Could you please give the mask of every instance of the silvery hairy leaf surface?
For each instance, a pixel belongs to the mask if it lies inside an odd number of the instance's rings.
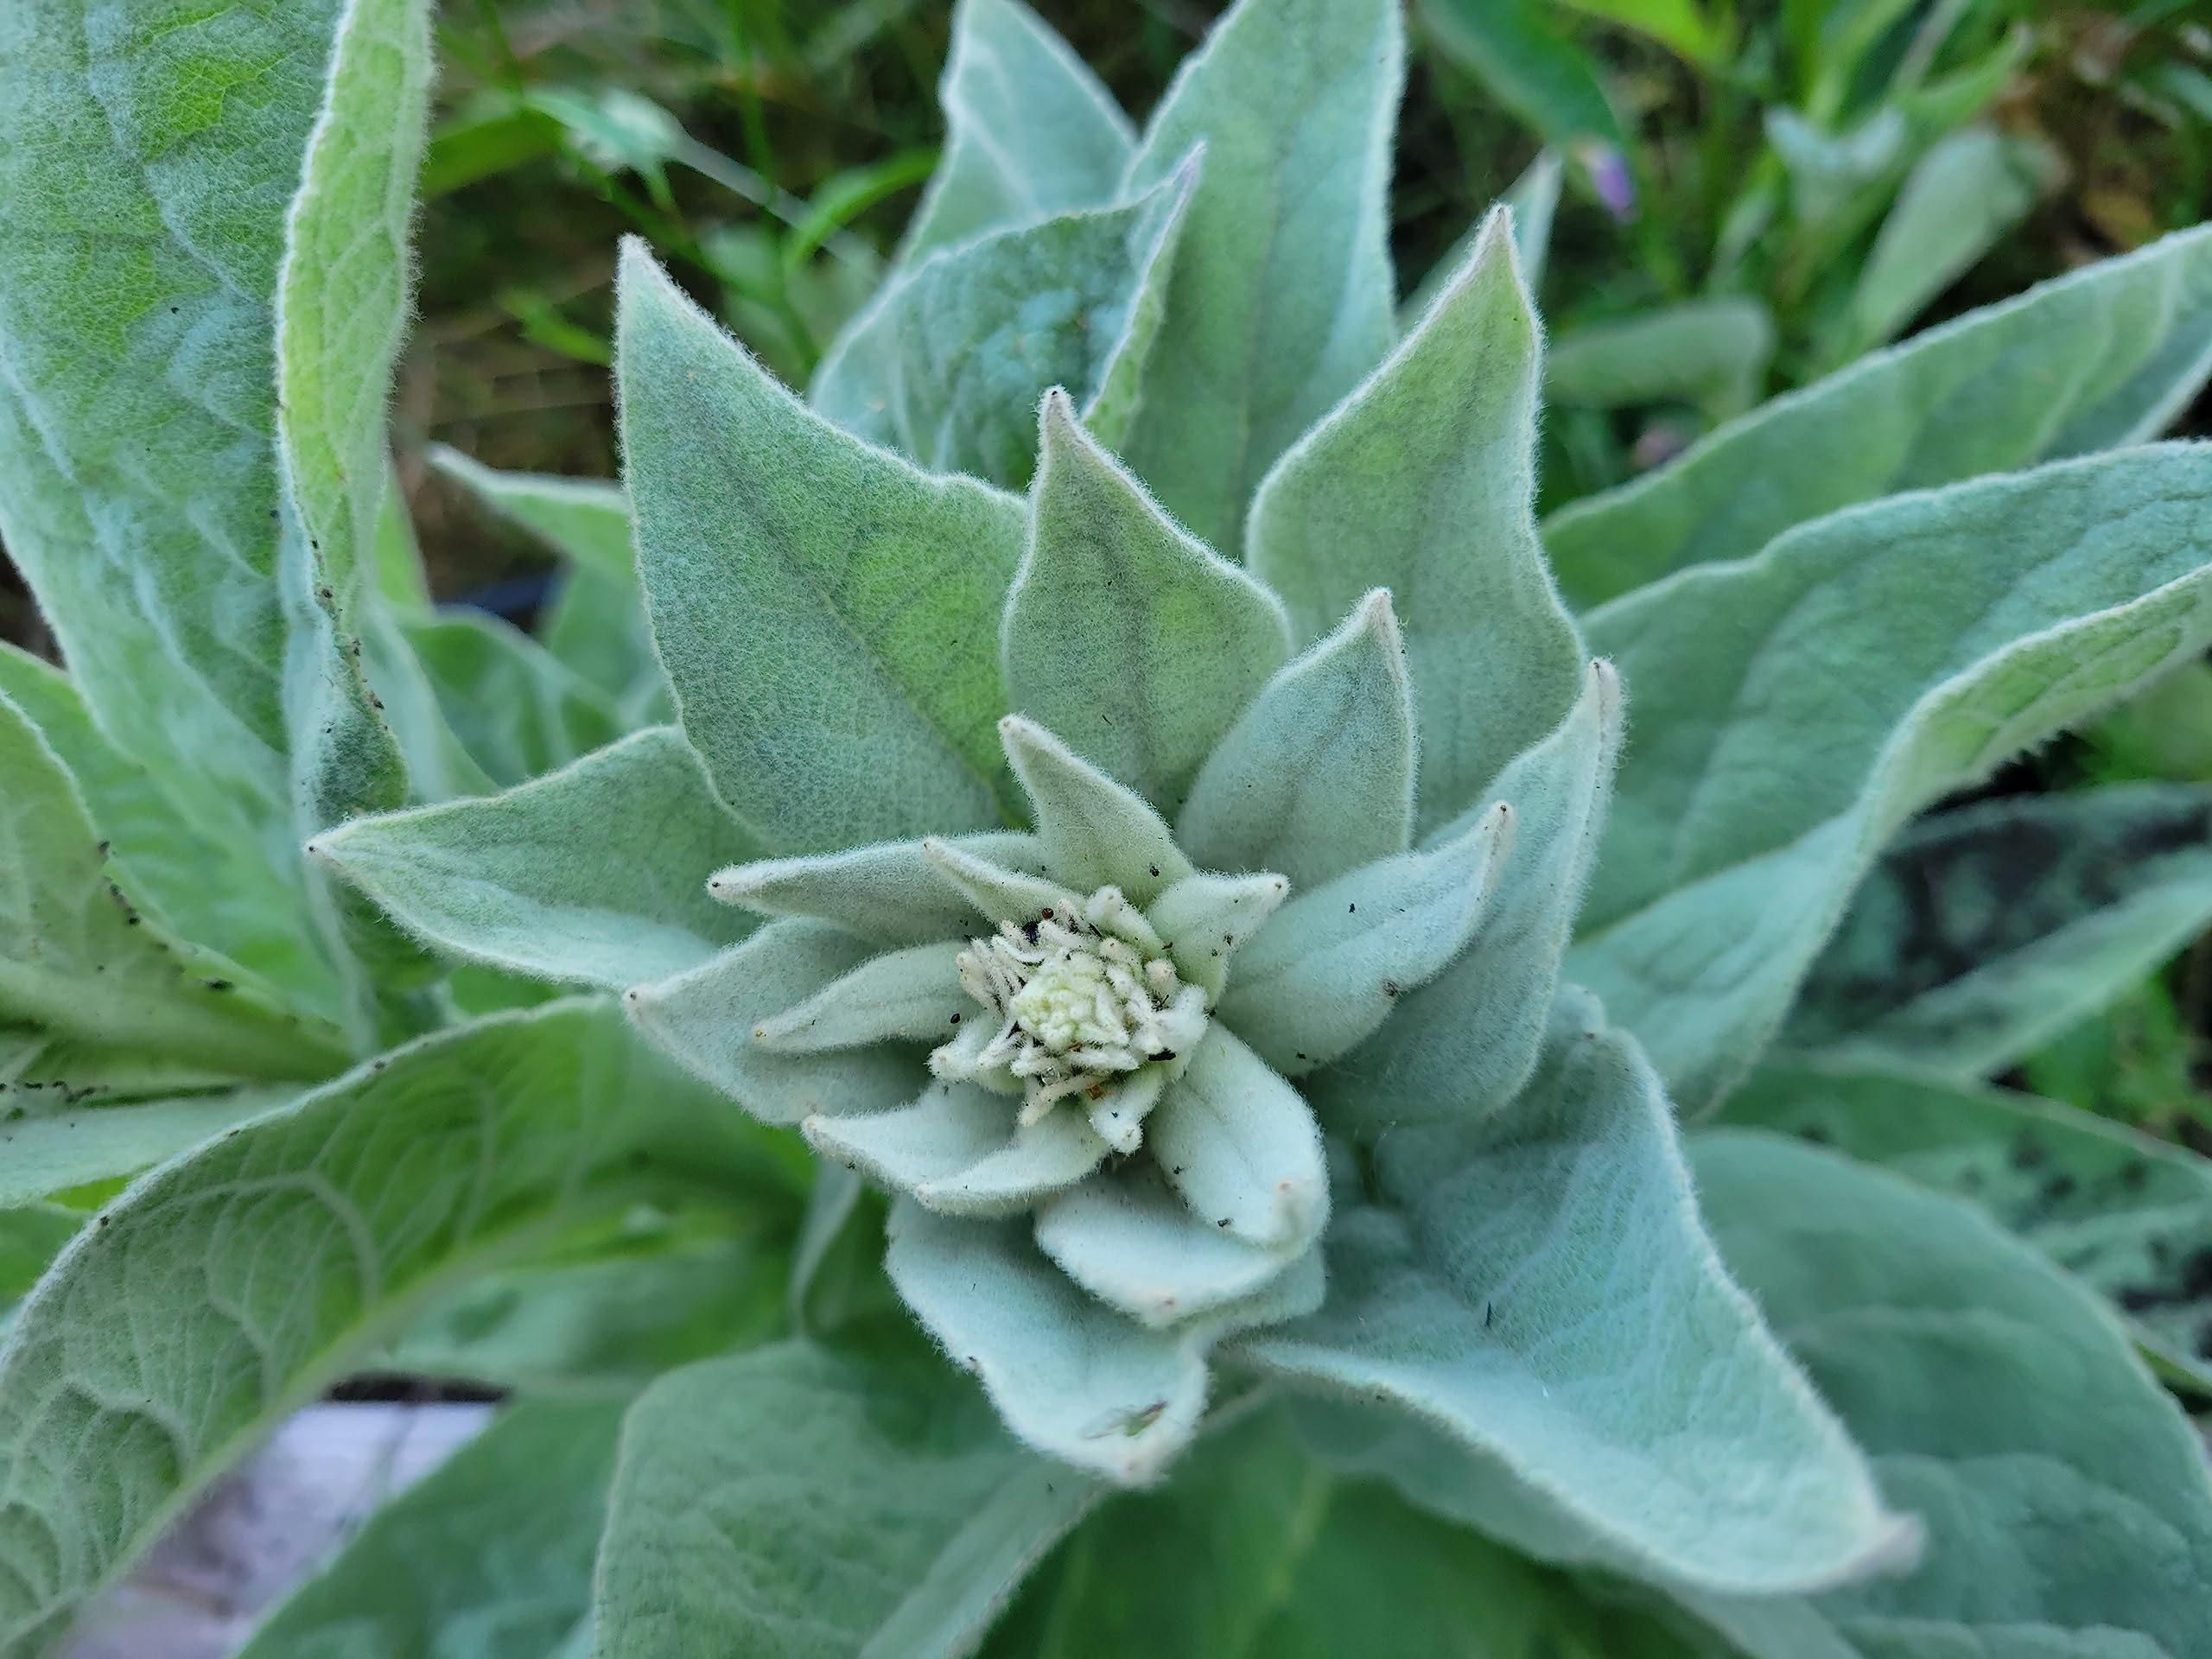
[[[431,464],[564,562],[534,633],[434,606],[393,488],[385,401],[406,319],[432,40],[427,0],[24,0],[0,13],[0,529],[62,658],[0,656],[0,1656],[41,1655],[285,1414],[356,1372],[396,1372],[496,1390],[493,1426],[364,1525],[258,1630],[249,1655],[1303,1656],[1480,1651],[1809,1659],[2187,1659],[2212,1649],[2212,1485],[2170,1382],[2206,1385],[2212,1194],[2202,1159],[1987,1081],[2135,979],[2212,918],[2203,790],[2138,785],[1925,811],[2212,645],[2212,447],[2159,438],[2212,368],[2212,240],[2193,230],[1945,324],[1732,420],[1641,481],[1536,518],[1542,403],[1675,374],[1649,335],[1597,336],[1550,377],[1535,296],[1560,170],[1542,161],[1420,283],[1400,283],[1385,236],[1405,22],[1392,0],[1236,0],[1149,111],[1130,111],[1018,0],[961,0],[944,87],[944,156],[882,280],[804,387],[783,384],[636,240],[614,253],[619,480],[505,474],[449,449]],[[1767,353],[1759,334],[1712,393],[1737,409]]]

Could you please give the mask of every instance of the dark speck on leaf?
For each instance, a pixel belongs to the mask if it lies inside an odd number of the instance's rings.
[[[1827,1145],[1831,1138],[1827,1130],[1817,1124],[1806,1124],[1798,1130],[1798,1137],[1805,1142],[1816,1145]]]
[[[2050,1177],[2044,1185],[2042,1195],[2044,1201],[2056,1203],[2070,1197],[2076,1189],[2078,1183],[2072,1175],[2059,1173]]]
[[[207,988],[213,992],[228,992],[234,988],[233,982],[219,978],[211,978],[204,982]]]
[[[1348,904],[1348,913],[1356,913],[1357,906],[1356,902]]]
[[[2146,1163],[2138,1158],[2123,1166],[2120,1173],[2120,1179],[2123,1185],[2130,1191],[2140,1190],[2145,1184],[2148,1173]]]
[[[1386,979],[1382,981],[1381,988],[1385,996],[1394,998],[1400,995],[1402,988],[1399,982],[1394,979]]]
[[[1230,1225],[1231,1217],[1224,1217],[1218,1220],[1217,1228],[1225,1229]]]
[[[1160,868],[1154,864],[1148,867],[1151,876],[1156,879],[1160,875]]]
[[[2015,1168],[2025,1170],[2037,1167],[2044,1162],[2047,1155],[2041,1147],[2031,1141],[2023,1139],[2014,1144],[2010,1160]]]
[[[950,1016],[950,1023],[956,1026],[962,1022],[962,1014],[956,1012]]]
[[[1175,1058],[1174,1051],[1164,1048],[1151,1053],[1147,1057],[1148,1060],[1154,1062],[1171,1060]]]

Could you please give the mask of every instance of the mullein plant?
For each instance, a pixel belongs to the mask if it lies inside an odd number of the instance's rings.
[[[1539,169],[1402,315],[1384,238],[1402,20],[1390,0],[1238,0],[1138,130],[1058,40],[1012,0],[964,0],[944,85],[947,146],[886,283],[799,397],[775,382],[634,245],[619,275],[620,486],[440,466],[570,557],[537,638],[431,606],[387,479],[383,391],[402,333],[430,41],[422,0],[257,9],[27,0],[0,16],[0,181],[16,224],[0,252],[0,528],[67,662],[0,652],[0,1653],[43,1652],[189,1502],[291,1408],[361,1370],[492,1384],[506,1402],[483,1435],[370,1520],[246,1651],[551,1655],[1564,1654],[1910,1659],[2212,1652],[2212,1491],[2170,1384],[2212,1389],[2212,1179],[2195,1155],[1982,1082],[2130,983],[2212,918],[2212,799],[2139,785],[1914,817],[2212,643],[2212,452],[2154,439],[2212,369],[2212,235],[2189,232],[1955,322],[1737,421],[1638,484],[1533,518],[1541,335],[1529,289],[1556,169]]]

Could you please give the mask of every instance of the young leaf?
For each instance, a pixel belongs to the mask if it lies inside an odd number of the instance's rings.
[[[1302,1324],[1247,1338],[1243,1351],[1285,1379],[1393,1403],[1471,1448],[1599,1560],[1641,1575],[1757,1594],[1834,1584],[1910,1553],[1910,1525],[1886,1511],[1860,1459],[1726,1273],[1700,1227],[1663,1091],[1631,1039],[1604,1024],[1586,996],[1564,998],[1541,1065],[1520,1098],[1484,1120],[1432,1130],[1400,1130],[1373,1148],[1374,1199],[1342,1209],[1327,1240],[1330,1301]]]
[[[619,1212],[652,1180],[778,1189],[786,1179],[758,1150],[757,1133],[653,1057],[606,1007],[569,1003],[487,1020],[397,1050],[166,1166],[131,1187],[62,1257],[17,1313],[0,1363],[0,1648],[34,1649],[55,1637],[75,1608],[135,1557],[200,1489],[431,1294],[480,1265],[594,1212]]]
[[[1025,1211],[1082,1179],[1103,1160],[1109,1149],[1080,1112],[1055,1110],[1033,1124],[1016,1127],[1016,1102],[969,1083],[933,1082],[915,1101],[891,1111],[809,1117],[803,1126],[809,1142],[823,1158],[857,1170],[892,1191],[910,1193],[929,1209],[950,1215],[991,1216]]]
[[[138,911],[108,868],[106,856],[68,772],[13,702],[0,694],[0,1021],[85,1046],[119,1046],[204,1068],[218,1078],[312,1080],[344,1064],[345,1046],[330,1026],[286,1009],[271,988],[246,982],[234,964],[175,937]]]
[[[425,672],[443,718],[467,753],[496,787],[511,787],[575,761],[621,736],[625,723],[609,699],[532,640],[495,616],[456,610],[401,624],[406,641]]]
[[[779,386],[671,283],[635,241],[625,245],[619,304],[617,373],[626,471],[653,632],[678,698],[682,723],[723,797],[772,852],[829,851],[872,841],[994,827],[1003,822],[994,723],[1003,710],[993,648],[1002,598],[1020,556],[1020,504],[969,479],[929,477],[819,419]]]
[[[1182,1075],[1172,1081],[1147,1128],[1156,1161],[1195,1215],[1220,1230],[1262,1249],[1287,1252],[1300,1251],[1319,1232],[1328,1212],[1328,1182],[1319,1129],[1299,1093],[1218,1022],[1209,1028]]]
[[[1128,206],[1072,211],[943,251],[886,286],[823,360],[810,388],[810,402],[822,414],[869,441],[901,452],[932,472],[966,472],[1007,488],[1025,488],[1038,461],[1033,414],[1047,389],[1065,386],[1088,412],[1112,388],[1122,401],[1149,357],[1176,239],[1196,172],[1189,167]]]
[[[736,1649],[795,1659],[844,1659],[854,1655],[948,1659],[972,1651],[1027,1573],[1083,1514],[1096,1489],[1078,1473],[1030,1456],[1008,1440],[973,1387],[930,1357],[849,1357],[794,1342],[690,1366],[658,1382],[633,1408],[624,1435],[594,1584],[593,1659],[717,1659]]]
[[[1241,709],[1289,655],[1288,627],[1281,605],[1262,584],[1212,554],[1168,519],[1135,480],[1084,431],[1065,392],[1046,397],[1027,550],[1007,599],[1001,649],[1008,706],[1046,726],[1077,753],[1164,809],[1179,805],[1197,770]]]
[[[944,150],[901,244],[898,263],[911,267],[938,249],[962,244],[987,231],[1105,204],[1114,197],[1135,142],[1128,120],[1087,67],[1019,0],[963,0],[955,11],[951,49],[939,93],[948,131]]]
[[[1471,806],[1509,761],[1559,725],[1581,686],[1583,652],[1545,568],[1532,513],[1539,327],[1514,262],[1508,216],[1495,210],[1469,262],[1392,357],[1275,465],[1253,503],[1249,556],[1253,570],[1282,594],[1301,639],[1318,637],[1373,588],[1389,587],[1400,610],[1421,735],[1417,826],[1427,833]]]
[[[1038,827],[1036,836],[1052,871],[1088,892],[1097,886],[1115,885],[1137,906],[1150,905],[1164,890],[1195,873],[1157,812],[1145,800],[1075,753],[1052,733],[1018,715],[1008,715],[1000,724],[1008,763],[1032,802]]]
[[[1953,1652],[2185,1655],[2212,1646],[2212,1503],[2197,1436],[2090,1300],[2030,1251],[1961,1205],[1840,1159],[1758,1134],[1735,1132],[1694,1137],[1698,1184],[1720,1247],[1871,1458],[1891,1501],[1924,1515],[1930,1532],[1928,1570],[1807,1599],[1692,1595],[1686,1602],[1755,1659],[1873,1655],[1921,1659]]]
[[[714,901],[705,887],[706,874],[759,848],[717,802],[699,760],[677,731],[651,728],[547,776],[498,795],[354,821],[315,840],[309,849],[430,947],[523,975],[618,988],[698,967],[753,930],[749,918]]]
[[[1243,514],[1259,480],[1283,451],[1382,358],[1393,340],[1393,279],[1385,238],[1389,137],[1402,74],[1402,29],[1395,0],[1240,0],[1181,68],[1153,115],[1126,181],[1133,191],[1166,179],[1201,141],[1206,156],[1170,277],[1168,310],[1122,453],[1177,519],[1216,550],[1241,547]],[[1313,632],[1348,609],[1348,597]]]
[[[2100,1008],[2156,969],[2212,922],[2212,787],[2120,784],[2082,793],[2013,797],[1922,819],[1909,828],[1876,864],[1809,976],[1779,1041],[1790,1051],[1926,1067],[1961,1081],[1993,1074]]]
[[[238,1652],[238,1659],[288,1659],[320,1652],[436,1653],[467,1633],[470,1659],[543,1659],[588,1617],[590,1580],[623,1414],[622,1401],[533,1399],[512,1405],[444,1463],[371,1516],[328,1563],[274,1611]]]
[[[2003,304],[1974,312],[1745,416],[1705,440],[1670,467],[1553,515],[1543,534],[1561,586],[1578,605],[1597,604],[1687,565],[1747,557],[1792,526],[1860,501],[2139,442],[2162,430],[2212,372],[2212,226],[2179,232],[2137,252],[2051,281]]]
[[[1367,1041],[1304,1085],[1325,1127],[1342,1135],[1372,1135],[1396,1124],[1454,1121],[1494,1109],[1510,1099],[1536,1063],[1573,919],[1605,823],[1623,720],[1619,683],[1606,664],[1588,670],[1584,695],[1556,731],[1509,766],[1494,791],[1497,804],[1475,809],[1432,842],[1461,841],[1501,804],[1510,809],[1511,840],[1468,943],[1434,980],[1415,989],[1375,985],[1395,1005],[1388,1018]],[[1278,924],[1287,929],[1293,912],[1307,916],[1294,903]],[[1339,884],[1348,887],[1366,879],[1357,872]],[[1254,1041],[1262,1040],[1255,1007]]]
[[[2212,446],[2146,447],[1868,505],[1802,527],[1749,562],[1696,569],[1609,607],[1589,620],[1592,639],[1639,688],[1636,744],[1623,768],[1609,830],[1569,969],[1643,1039],[1685,1109],[1700,1111],[1741,1075],[1774,1031],[1857,881],[1887,837],[1934,798],[1980,779],[2007,757],[2201,651],[2212,635],[2212,533],[2202,508],[2212,492]]]
[[[2201,1388],[2212,1389],[2212,1164],[2171,1142],[2140,1135],[2106,1118],[2028,1095],[1976,1087],[1894,1067],[1786,1063],[1763,1068],[1726,1103],[1725,1122],[1795,1135],[1977,1205],[2117,1309],[2138,1342]]]
[[[886,946],[916,945],[973,933],[978,924],[1023,912],[1027,905],[1001,906],[979,894],[972,897],[944,877],[940,860],[956,860],[963,872],[992,868],[1030,876],[1044,868],[1036,838],[1016,831],[952,838],[882,843],[836,854],[760,861],[720,870],[708,879],[707,890],[720,901],[768,916],[815,917]],[[1072,903],[1073,896],[1057,892],[1046,903]]]
[[[1388,590],[1379,589],[1363,598],[1336,631],[1274,675],[1205,760],[1176,822],[1176,840],[1205,868],[1227,871],[1279,871],[1301,890],[1405,850],[1411,841],[1416,750],[1414,712],[1403,645]]]
[[[1038,1215],[1035,1234],[1038,1246],[1077,1283],[1106,1303],[1149,1326],[1164,1326],[1231,1306],[1257,1294],[1282,1273],[1300,1248],[1271,1249],[1250,1243],[1198,1214],[1153,1171],[1132,1167],[1077,1185],[1046,1204]]]

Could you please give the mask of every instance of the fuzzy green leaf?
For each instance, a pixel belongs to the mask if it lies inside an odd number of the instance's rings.
[[[1592,323],[1562,334],[1553,341],[1545,365],[1544,391],[1548,404],[1611,409],[1636,408],[1680,399],[1722,414],[1733,414],[1756,401],[1775,343],[1774,322],[1765,306],[1744,296],[1729,296],[1685,302],[1629,317]]]
[[[1016,1101],[966,1083],[935,1082],[911,1103],[888,1112],[808,1118],[804,1126],[809,1142],[823,1157],[847,1165],[894,1192],[910,1193],[929,1209],[950,1215],[994,1216],[1027,1211],[1082,1179],[1103,1161],[1109,1149],[1079,1110],[1058,1109],[1034,1123],[1016,1128]]]
[[[1401,618],[1420,723],[1419,829],[1428,832],[1473,804],[1510,760],[1556,728],[1581,687],[1582,653],[1573,626],[1552,587],[1532,518],[1539,325],[1515,264],[1508,215],[1494,211],[1469,261],[1390,359],[1277,463],[1253,504],[1249,558],[1254,570],[1282,594],[1301,639],[1316,638],[1376,586],[1390,588]]]
[[[831,851],[868,842],[1002,825],[994,723],[1003,709],[993,649],[1005,590],[1020,555],[1020,503],[969,479],[930,477],[819,419],[773,381],[632,243],[626,245],[619,301],[617,372],[627,480],[655,637],[678,699],[681,721],[723,798],[774,852]]]
[[[311,842],[312,855],[334,868],[432,948],[527,976],[619,988],[698,967],[752,931],[750,918],[715,903],[704,887],[707,873],[758,848],[716,800],[697,757],[675,730],[654,728],[562,770],[499,795],[354,821]]]
[[[1411,841],[1416,750],[1413,695],[1397,623],[1387,589],[1365,596],[1337,630],[1275,674],[1204,762],[1176,823],[1177,839],[1205,868],[1232,871],[1279,871],[1301,890],[1407,849]]]
[[[422,1300],[481,1263],[594,1212],[620,1211],[652,1179],[781,1186],[741,1121],[652,1056],[607,1007],[569,1003],[481,1022],[391,1053],[207,1145],[133,1185],[63,1256],[16,1316],[0,1362],[0,1649],[33,1652],[54,1639],[75,1607],[130,1561],[206,1484],[292,1409],[311,1400]]]
[[[1552,516],[1543,531],[1561,586],[1579,605],[1607,600],[1687,565],[1747,557],[1793,526],[1858,502],[2141,441],[2162,430],[2212,372],[2212,227],[2200,227],[2053,281],[2004,304],[1977,311],[1756,410],[1714,433],[1671,467]]]
[[[1081,1516],[1096,1490],[1088,1480],[1020,1452],[997,1427],[973,1388],[928,1359],[861,1359],[787,1343],[686,1368],[661,1380],[637,1403],[626,1428],[595,1581],[594,1659],[723,1659],[734,1652],[774,1654],[780,1659],[954,1659],[972,1650],[1029,1569]]]
[[[1592,664],[1583,696],[1556,732],[1510,766],[1493,793],[1511,812],[1512,840],[1471,938],[1443,972],[1427,985],[1397,996],[1388,1020],[1371,1038],[1307,1084],[1309,1096],[1332,1133],[1370,1136],[1399,1123],[1448,1122],[1495,1109],[1513,1096],[1536,1062],[1575,914],[1605,822],[1622,722],[1620,688],[1609,666]],[[1495,806],[1478,809],[1444,833],[1463,835]],[[1265,939],[1256,941],[1246,961],[1260,960]]]
[[[496,515],[525,530],[569,560],[575,568],[636,585],[636,569],[628,503],[620,485],[611,481],[492,469],[445,444],[431,444],[424,453],[431,465]]]
[[[1636,731],[1570,969],[1645,1042],[1685,1109],[1700,1111],[1747,1068],[1775,1029],[1874,853],[1916,810],[2203,649],[2212,639],[2212,446],[2150,446],[1861,507],[1801,528],[1749,562],[1692,569],[1592,616],[1591,636],[1638,691]]]
[[[610,699],[528,637],[494,616],[454,610],[435,618],[403,622],[404,635],[426,674],[441,713],[465,750],[496,787],[512,787],[578,760],[622,735],[625,722]]]
[[[1317,1236],[1327,1216],[1329,1187],[1319,1130],[1302,1097],[1221,1023],[1210,1027],[1182,1074],[1170,1083],[1147,1128],[1155,1161],[1195,1215],[1217,1230],[1265,1249],[1295,1252]]]
[[[1122,453],[1178,520],[1216,550],[1240,547],[1245,510],[1259,481],[1278,456],[1383,357],[1395,336],[1393,279],[1386,242],[1390,130],[1402,76],[1402,28],[1396,0],[1240,0],[1180,69],[1150,120],[1127,180],[1132,190],[1160,182],[1202,141],[1206,156],[1170,278],[1168,310]]]
[[[1022,1222],[973,1220],[937,1215],[904,1198],[891,1210],[887,1267],[900,1294],[955,1364],[976,1375],[1011,1431],[1040,1452],[1123,1484],[1146,1484],[1190,1441],[1205,1403],[1207,1350],[1227,1331],[1309,1313],[1321,1300],[1318,1268],[1281,1274],[1257,1296],[1165,1332],[1146,1327],[1108,1307],[1077,1285],[1037,1249]]]
[[[1341,1057],[1383,1026],[1403,994],[1418,989],[1445,970],[1473,935],[1510,849],[1514,819],[1503,803],[1455,837],[1433,850],[1382,860],[1300,894],[1238,955],[1218,1016],[1286,1077],[1298,1077]]]
[[[2139,1134],[2105,1118],[2031,1096],[1958,1084],[1901,1069],[1833,1064],[1783,1064],[1764,1066],[1726,1103],[1724,1122],[1799,1135],[1977,1205],[2118,1309],[2138,1342],[2201,1388],[2212,1389],[2212,1164],[2172,1143]]]
[[[1042,856],[1036,840],[1024,833],[1001,832],[937,842],[883,843],[837,854],[759,861],[721,870],[708,879],[708,891],[719,900],[766,915],[810,917],[828,921],[872,942],[892,946],[912,945],[960,938],[976,931],[978,918],[993,922],[1023,909],[981,901],[947,881],[926,849],[933,845],[947,849],[969,869],[977,860],[1021,875],[1042,871]],[[1066,903],[1066,896],[1057,893],[1047,903]]]
[[[1071,751],[1052,733],[1020,716],[1008,716],[1000,723],[1007,760],[1034,806],[1038,839],[1052,874],[1085,895],[1096,887],[1112,884],[1140,907],[1150,903],[1168,887],[1194,873],[1163,820],[1146,801]]]
[[[1166,810],[1178,806],[1197,771],[1239,712],[1290,655],[1289,632],[1281,605],[1262,583],[1210,552],[1165,515],[1136,480],[1083,429],[1065,392],[1046,397],[1027,552],[1007,601],[1001,648],[1008,706],[1045,724],[1076,751]]]
[[[2016,797],[1923,819],[1909,828],[1881,857],[1812,971],[1780,1041],[1792,1051],[1928,1067],[1962,1081],[1996,1073],[2149,975],[2212,922],[2212,788],[2122,784],[2091,792]]]
[[[262,1623],[237,1659],[298,1659],[303,1655],[436,1654],[459,1659],[547,1659],[588,1614],[588,1588],[622,1418],[621,1401],[537,1399],[512,1405],[447,1461],[368,1518],[334,1558]]]
[[[68,1189],[135,1175],[220,1132],[285,1103],[300,1091],[292,1087],[273,1086],[112,1105],[78,1106],[63,1100],[53,1102],[37,1114],[7,1119],[5,1109],[17,1103],[6,1088],[0,1090],[0,1208],[28,1205]]]
[[[345,1051],[335,1030],[286,1009],[271,987],[245,981],[239,968],[175,936],[141,912],[118,881],[69,773],[20,709],[0,695],[0,1027],[12,1027],[86,1046],[123,1045],[234,1079],[313,1079],[343,1064]]]
[[[1047,390],[1063,386],[1090,412],[1103,398],[1111,410],[1127,404],[1155,339],[1177,236],[1196,176],[1191,166],[1129,205],[1068,212],[941,252],[887,285],[823,359],[810,386],[810,402],[821,413],[870,442],[897,450],[933,472],[965,472],[1009,489],[1026,487],[1037,464],[1034,412]]]
[[[2212,1503],[2197,1436],[2086,1295],[1967,1207],[1845,1160],[1761,1135],[1737,1132],[1694,1137],[1699,1186],[1720,1247],[1870,1456],[1889,1497],[1927,1518],[1929,1566],[1917,1573],[1808,1599],[1694,1597],[1688,1603],[1756,1659],[1926,1659],[1966,1652],[2001,1659],[2178,1659],[2212,1649]]]
[[[943,155],[899,251],[900,264],[914,265],[928,254],[995,228],[1040,219],[1052,213],[1100,206],[1113,198],[1134,145],[1132,127],[1105,88],[1061,39],[1018,0],[963,0],[955,13],[951,49],[939,92],[948,134]]]
[[[1271,1249],[1257,1245],[1200,1216],[1152,1169],[1132,1166],[1109,1176],[1084,1182],[1045,1205],[1038,1216],[1036,1238],[1039,1247],[1077,1283],[1112,1306],[1149,1326],[1164,1326],[1232,1306],[1261,1292],[1281,1274],[1303,1247]]]
[[[881,1112],[908,1102],[925,1074],[923,1046],[886,1044],[866,1049],[798,1056],[776,1053],[753,1038],[761,1022],[803,1001],[874,954],[865,942],[829,924],[788,919],[763,926],[743,944],[690,970],[626,991],[625,1006],[641,1030],[691,1073],[728,1094],[768,1123],[795,1124],[811,1116]]]
[[[1559,150],[1548,149],[1541,152],[1497,201],[1509,211],[1510,226],[1526,287],[1532,296],[1541,293],[1553,226],[1565,173],[1565,162]],[[1427,313],[1442,288],[1462,270],[1485,228],[1490,215],[1485,211],[1427,271],[1419,284],[1400,304],[1398,316],[1402,330],[1410,330]]]
[[[1146,911],[1146,919],[1161,936],[1185,982],[1202,987],[1211,999],[1219,997],[1232,959],[1243,945],[1267,924],[1289,893],[1287,879],[1274,874],[1228,876],[1203,872],[1183,878],[1163,892]]]
[[[1482,1465],[1619,1569],[1737,1591],[1770,1592],[1838,1582],[1909,1549],[1910,1526],[1885,1511],[1864,1464],[1724,1270],[1700,1224],[1663,1091],[1634,1044],[1578,994],[1564,999],[1541,1067],[1512,1106],[1473,1123],[1390,1135],[1373,1149],[1373,1198],[1343,1209],[1327,1239],[1330,1303],[1306,1322],[1247,1340],[1245,1351],[1283,1377],[1392,1403],[1482,1455]]]

